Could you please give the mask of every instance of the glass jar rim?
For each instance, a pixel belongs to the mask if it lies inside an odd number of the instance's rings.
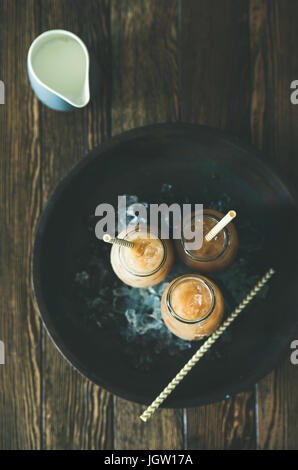
[[[153,275],[159,271],[164,264],[166,260],[167,256],[167,247],[164,241],[160,238],[153,232],[150,232],[150,228],[146,226],[147,227],[139,226],[139,225],[134,227],[124,235],[123,239],[127,241],[129,236],[133,233],[137,233],[146,232],[152,235],[153,233],[160,242],[163,248],[163,257],[159,265],[153,270],[149,272],[142,272],[134,270],[128,267],[123,256],[124,250],[128,249],[126,247],[120,246],[117,248],[119,249],[118,253],[120,261],[123,266],[129,273],[139,277],[147,277]]]
[[[208,258],[200,258],[196,256],[195,256],[190,252],[191,251],[186,249],[183,236],[181,237],[180,242],[183,250],[186,254],[189,257],[195,261],[203,262],[207,262],[216,261],[219,257],[223,255],[227,249],[230,241],[230,236],[229,231],[227,227],[226,227],[222,230],[224,234],[224,244],[221,251],[215,256]],[[206,216],[218,222],[222,219],[208,211],[204,211],[203,216],[204,217]],[[196,219],[197,215],[195,215],[191,218],[191,222]]]
[[[166,299],[166,303],[168,310],[173,317],[179,321],[186,324],[196,324],[201,323],[211,316],[215,308],[216,304],[216,298],[214,289],[209,281],[203,278],[198,275],[192,275],[183,275],[176,279],[170,287],[167,293]],[[179,283],[188,279],[202,282],[208,290],[211,296],[211,305],[207,313],[202,317],[196,320],[188,320],[178,315],[174,310],[171,304],[171,295],[174,289]]]

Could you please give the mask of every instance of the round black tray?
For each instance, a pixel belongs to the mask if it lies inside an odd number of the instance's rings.
[[[94,150],[58,184],[44,209],[38,225],[32,257],[32,280],[36,302],[48,332],[59,350],[70,363],[91,380],[121,397],[144,404],[149,404],[192,355],[201,343],[188,343],[171,336],[158,318],[158,301],[164,285],[141,291],[124,287],[114,275],[109,264],[109,246],[96,239],[94,230],[97,219],[94,215],[96,206],[102,202],[116,204],[118,195],[128,195],[128,202],[202,203],[206,206],[222,210],[235,209],[238,214],[235,224],[239,232],[240,244],[237,259],[227,270],[212,277],[222,289],[225,299],[225,316],[236,306],[268,268],[274,267],[277,272],[269,283],[197,365],[164,403],[164,407],[188,407],[213,402],[250,387],[273,368],[283,353],[290,351],[289,345],[297,324],[297,262],[298,212],[294,194],[275,173],[262,162],[262,156],[254,149],[245,145],[217,130],[203,126],[178,123],[154,125],[134,130],[115,137]],[[171,280],[176,274],[190,271],[187,267],[177,263],[167,280]],[[155,327],[147,326],[152,319]]]

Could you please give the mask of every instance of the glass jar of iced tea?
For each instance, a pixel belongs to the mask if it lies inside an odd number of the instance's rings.
[[[157,234],[147,226],[133,226],[126,229],[119,234],[117,237],[134,243],[132,248],[117,245],[113,245],[111,251],[111,264],[116,275],[125,283],[134,287],[147,287],[160,283],[168,274],[172,267],[174,258],[172,245],[170,241],[159,238]]]
[[[195,230],[196,224],[203,223],[203,241],[202,246],[198,249],[187,249],[187,243],[183,237],[175,242],[178,254],[184,263],[191,268],[197,271],[205,273],[219,271],[227,267],[234,259],[237,253],[238,247],[238,236],[234,224],[230,223],[215,236],[211,241],[207,241],[205,237],[210,230],[224,217],[224,214],[211,209],[206,209],[199,215],[193,214],[191,220],[191,229]]]
[[[215,283],[206,277],[196,274],[187,274],[178,277],[171,282],[164,291],[161,301],[161,309],[162,317],[169,330],[177,336],[185,340],[199,340],[209,335],[214,332],[222,321],[224,310],[224,301],[221,291]]]

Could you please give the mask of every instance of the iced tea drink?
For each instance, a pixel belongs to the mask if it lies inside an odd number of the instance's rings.
[[[197,271],[205,273],[219,271],[227,267],[235,258],[238,248],[238,237],[237,232],[233,223],[230,223],[222,230],[210,241],[205,240],[206,235],[225,215],[216,210],[207,209],[203,211],[203,215],[197,215],[193,214],[191,221],[191,225],[192,231],[203,217],[203,243],[200,249],[195,250],[187,249],[187,245],[183,237],[175,242],[178,254],[184,263],[188,266]]]
[[[114,271],[119,278],[125,283],[134,287],[148,287],[159,283],[167,276],[172,267],[174,258],[172,245],[169,240],[162,240],[152,231],[146,226],[129,227],[119,234],[118,238],[121,238],[133,242],[134,246],[131,248],[113,245],[111,251],[111,263]]]
[[[224,310],[224,301],[220,290],[215,283],[206,277],[195,274],[186,274],[175,279],[168,285],[163,294],[161,301],[161,311],[163,320],[172,333],[185,340],[199,340],[209,335],[214,332],[222,321]]]

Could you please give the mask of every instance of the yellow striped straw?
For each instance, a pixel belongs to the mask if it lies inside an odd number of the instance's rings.
[[[127,240],[116,238],[112,238],[109,234],[105,234],[103,237],[103,241],[107,242],[105,243],[115,244],[124,247],[132,248],[134,245],[134,243]]]
[[[232,210],[230,210],[211,230],[207,233],[205,237],[206,241],[210,241],[225,227],[236,217],[236,211]]]
[[[227,319],[204,343],[186,364],[168,385],[164,389],[160,394],[144,412],[139,418],[145,422],[146,422],[156,410],[170,394],[188,373],[192,368],[203,356],[207,351],[223,333],[247,305],[256,295],[264,285],[272,276],[276,271],[272,268],[267,271],[267,272],[254,287],[250,292],[234,311],[231,314]]]

